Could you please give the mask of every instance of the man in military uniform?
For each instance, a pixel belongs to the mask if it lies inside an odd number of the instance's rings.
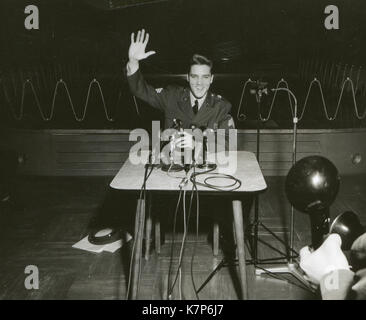
[[[191,59],[189,72],[187,75],[187,80],[189,84],[189,88],[169,86],[165,88],[155,89],[145,81],[140,71],[139,65],[139,61],[145,59],[151,55],[155,54],[155,51],[145,52],[149,39],[149,34],[143,29],[137,32],[136,39],[134,33],[131,34],[131,42],[128,53],[129,59],[127,66],[127,77],[130,89],[132,93],[152,106],[164,112],[165,118],[164,128],[169,128],[173,126],[173,119],[181,119],[183,128],[189,129],[193,126],[197,128],[226,129],[234,128],[234,123],[229,113],[231,109],[231,104],[223,98],[210,92],[209,89],[214,77],[212,73],[212,62],[204,56],[196,54]],[[186,147],[192,146],[192,136],[185,131],[183,138],[176,142],[179,147]]]
[[[214,94],[209,91],[210,86],[213,81],[212,68],[212,62],[204,56],[198,55],[194,55],[191,60],[187,81],[189,82],[189,88],[169,86],[166,88],[155,89],[145,81],[140,71],[139,65],[139,61],[147,58],[151,55],[156,53],[153,51],[145,52],[149,39],[149,34],[145,33],[145,29],[137,32],[136,40],[133,32],[131,35],[131,42],[128,53],[129,59],[127,66],[127,78],[132,93],[152,106],[164,112],[165,118],[164,127],[169,128],[173,127],[173,120],[178,119],[182,121],[182,128],[191,130],[193,125],[197,128],[228,129],[235,127],[233,121],[229,113],[231,108],[231,104],[220,96]],[[132,209],[135,203],[132,197],[123,197],[123,206],[128,208],[125,214],[118,217],[120,221],[114,221],[110,215],[121,200],[120,194],[110,190],[102,206],[98,215],[91,223],[91,228],[103,228],[122,224],[128,233],[133,234],[134,227],[134,210]],[[188,132],[184,132],[181,137],[175,140],[175,145],[179,148],[193,148],[192,136]],[[220,203],[215,205],[215,209],[223,202],[220,198]],[[131,241],[129,241],[127,247],[132,247]],[[163,200],[159,203],[165,203]]]
[[[174,86],[170,86],[156,89],[147,83],[144,79],[139,67],[139,61],[147,58],[157,52],[151,51],[146,52],[146,47],[149,41],[149,35],[144,29],[137,32],[136,39],[134,33],[131,34],[131,42],[128,53],[129,60],[127,64],[127,78],[131,92],[137,97],[154,107],[164,112],[165,119],[164,128],[169,128],[173,127],[173,119],[178,119],[182,121],[182,128],[191,130],[192,126],[198,128],[221,129],[225,129],[223,134],[228,138],[228,130],[234,128],[234,121],[229,113],[231,109],[231,104],[221,96],[210,92],[209,89],[213,81],[214,77],[212,73],[212,61],[201,55],[195,54],[191,59],[187,76],[187,80],[189,84],[189,88]],[[175,145],[179,148],[192,148],[192,136],[185,131],[183,137],[179,138],[175,141]],[[220,206],[224,206],[222,199],[214,205],[215,209],[219,210]],[[212,203],[208,199],[206,202],[211,204],[209,208],[212,212]],[[217,132],[217,136],[223,133]],[[229,145],[226,140],[226,147]],[[219,137],[217,143],[220,144]]]

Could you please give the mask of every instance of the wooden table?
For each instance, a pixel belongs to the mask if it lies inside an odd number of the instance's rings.
[[[246,268],[245,245],[244,240],[245,236],[244,231],[242,201],[243,195],[252,195],[265,190],[267,186],[254,153],[243,151],[230,151],[227,164],[221,164],[216,161],[218,167],[214,172],[229,174],[240,180],[242,183],[240,187],[234,191],[226,192],[222,192],[203,186],[197,186],[199,193],[210,193],[217,192],[218,195],[230,195],[232,202],[234,223],[241,287],[242,298],[247,300],[248,294],[247,289]],[[128,159],[126,161],[113,180],[110,185],[114,189],[139,192],[143,184],[145,171],[144,164],[134,165]],[[139,265],[139,256],[141,255],[143,235],[144,229],[143,228],[145,217],[145,202],[139,199],[136,212],[136,221],[140,227],[140,230],[135,226],[135,232],[136,248],[133,260],[132,300],[137,297],[137,290],[136,285],[138,281]],[[175,192],[179,191],[179,186],[180,180],[167,175],[167,173],[159,169],[154,169],[146,183],[146,191]],[[192,191],[192,183],[190,181],[183,187],[188,191]],[[183,172],[171,173],[175,176],[182,176]],[[207,175],[197,177],[198,182]],[[187,174],[189,175],[194,171],[192,170]],[[211,175],[208,172],[207,176]]]

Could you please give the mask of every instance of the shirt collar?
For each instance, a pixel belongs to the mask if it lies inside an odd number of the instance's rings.
[[[194,96],[191,91],[190,94],[191,107],[192,106],[194,106],[195,102],[195,100],[198,100],[198,109],[200,109],[206,98],[207,94],[207,91],[206,93],[203,97],[199,98],[194,97]]]

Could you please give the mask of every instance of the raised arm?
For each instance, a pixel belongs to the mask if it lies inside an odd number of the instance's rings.
[[[156,89],[152,86],[147,83],[139,69],[139,61],[145,59],[151,55],[155,54],[155,51],[150,51],[146,52],[146,47],[148,43],[149,39],[149,34],[143,29],[137,32],[136,40],[133,32],[131,35],[131,42],[128,53],[129,59],[127,66],[127,78],[130,89],[132,94],[148,103],[150,105],[163,111],[165,111],[167,104],[169,90],[168,88],[164,89]]]

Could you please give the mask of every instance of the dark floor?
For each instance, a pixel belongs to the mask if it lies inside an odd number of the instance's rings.
[[[16,195],[17,203],[15,207],[1,207],[0,224],[0,299],[124,299],[126,291],[127,259],[125,247],[113,253],[92,253],[72,248],[72,245],[88,233],[91,223],[98,214],[105,197],[111,177],[87,178],[42,178],[18,177],[16,184]],[[262,222],[282,238],[286,238],[288,234],[289,206],[283,190],[284,178],[276,177],[267,177],[268,190],[260,196],[260,213]],[[162,299],[166,296],[167,278],[170,256],[171,233],[168,232],[159,257],[153,250],[149,261],[143,263],[139,299]],[[248,266],[249,299],[318,299],[317,295],[308,292],[298,286],[295,280],[289,277],[288,281],[264,277],[255,277],[253,266]],[[331,218],[346,210],[352,210],[361,216],[362,224],[366,225],[366,175],[343,177],[339,194],[331,209]],[[197,288],[223,258],[222,252],[217,258],[213,256],[209,240],[210,219],[202,217],[202,229],[198,239],[193,267],[193,275]],[[223,267],[199,294],[200,299],[238,299],[238,283],[235,268]],[[182,277],[182,290],[184,299],[195,299],[190,273],[192,253],[194,249],[195,237],[192,233],[188,238],[183,262]],[[299,250],[303,246],[310,243],[309,218],[301,213],[296,213],[295,249]],[[24,285],[26,275],[24,271],[27,265],[36,265],[39,270],[39,290],[27,290]],[[261,244],[259,248],[259,256],[264,259],[277,256],[276,252]],[[261,229],[260,239],[269,242],[275,247],[281,249],[281,245]],[[180,245],[176,243],[172,271],[177,264]],[[118,215],[128,209],[121,203],[119,213],[110,214],[118,220]],[[173,299],[180,299],[178,284],[173,293]],[[173,208],[165,207],[166,213],[173,214]],[[180,233],[176,239],[182,239]]]

